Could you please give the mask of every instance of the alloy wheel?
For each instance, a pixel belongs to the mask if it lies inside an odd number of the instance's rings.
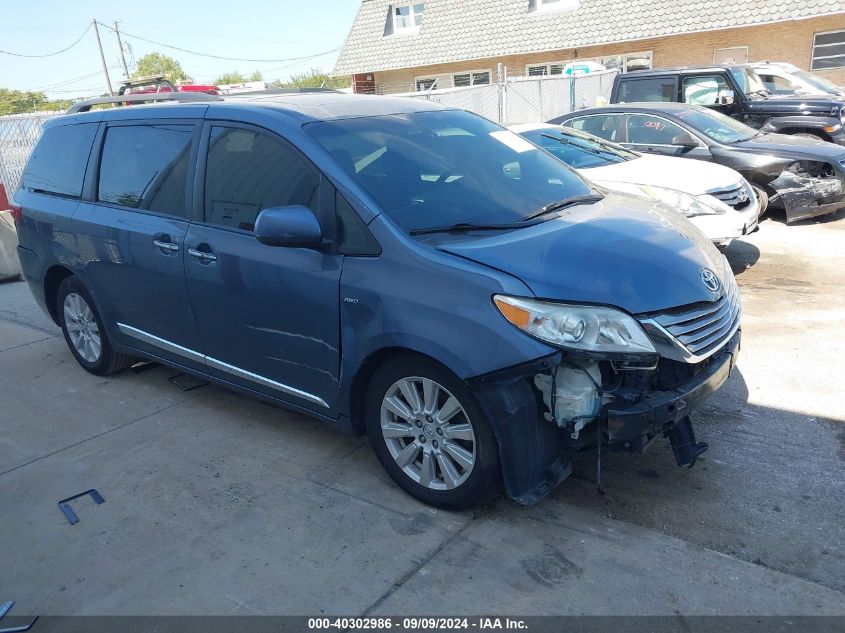
[[[66,294],[63,305],[63,312],[65,325],[71,343],[81,358],[90,363],[96,363],[100,358],[102,351],[101,335],[93,311],[85,299],[79,294],[73,292]]]
[[[476,439],[472,425],[462,405],[450,392],[437,382],[424,377],[406,377],[395,382],[387,391],[382,401],[380,422],[381,430],[390,454],[406,475],[417,483],[432,490],[452,490],[463,484],[471,474],[476,460]]]

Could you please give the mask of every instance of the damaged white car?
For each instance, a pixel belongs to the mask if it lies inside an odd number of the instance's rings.
[[[718,246],[725,247],[733,240],[754,231],[763,208],[753,188],[738,172],[726,167],[709,163],[694,164],[681,158],[641,154],[584,132],[552,124],[538,123],[510,126],[513,130],[563,161],[592,182],[608,189],[651,198],[683,214]]]

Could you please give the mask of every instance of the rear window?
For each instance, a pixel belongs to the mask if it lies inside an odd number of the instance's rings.
[[[101,160],[97,200],[104,202],[183,217],[188,215],[186,204],[186,190],[188,155],[194,131],[193,125],[134,125],[110,127],[107,131]]]
[[[86,166],[97,127],[95,123],[47,127],[30,157],[22,177],[22,187],[33,191],[71,197],[80,197],[82,190]]]
[[[675,82],[674,77],[657,77],[647,79],[625,80],[621,81],[617,100],[623,103],[646,102],[671,102],[675,101]]]

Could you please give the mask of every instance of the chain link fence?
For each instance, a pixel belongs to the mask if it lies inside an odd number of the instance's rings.
[[[611,70],[572,77],[556,76],[524,77],[520,76],[504,78],[497,83],[439,90],[403,93],[395,96],[403,96],[431,100],[448,106],[469,110],[494,121],[510,124],[540,122],[580,109],[594,106],[599,98],[609,100],[614,78],[619,71]]]
[[[27,160],[39,137],[45,121],[52,117],[62,114],[62,112],[41,112],[32,114],[8,115],[0,117],[0,181],[5,187],[7,193],[10,198],[18,188],[21,176]]]

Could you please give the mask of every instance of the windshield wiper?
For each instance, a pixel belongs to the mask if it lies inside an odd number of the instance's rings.
[[[571,206],[602,201],[605,197],[597,193],[591,193],[589,194],[582,194],[548,204],[542,207],[532,214],[522,219],[521,222],[527,222],[548,214],[565,208]]]
[[[477,224],[466,222],[452,224],[454,225],[413,229],[408,233],[412,236],[437,233],[453,233],[475,231],[485,231],[502,230],[520,228],[525,228],[525,225],[521,223],[481,224]]]

